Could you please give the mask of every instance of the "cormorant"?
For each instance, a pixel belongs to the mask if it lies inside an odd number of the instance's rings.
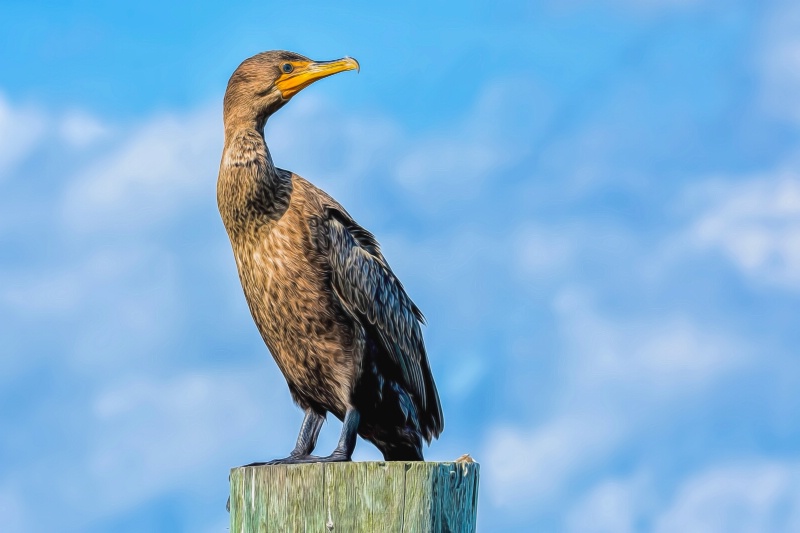
[[[263,130],[267,119],[307,85],[332,74],[360,68],[358,62],[350,58],[318,63],[290,51],[266,51],[243,61],[231,76],[224,99],[225,140],[217,186],[218,208],[230,239],[242,287],[255,324],[287,382],[292,397],[305,413],[295,448],[287,457],[267,464],[350,461],[358,434],[378,447],[386,460],[423,460],[422,442],[439,436],[443,428],[443,414],[421,334],[422,314],[406,293],[381,252],[374,236],[355,222],[345,209],[326,193],[292,172],[275,167],[265,142]],[[328,457],[311,456],[323,422],[328,411],[344,422],[339,443]]]

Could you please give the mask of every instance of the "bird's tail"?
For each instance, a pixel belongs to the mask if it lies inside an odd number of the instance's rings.
[[[385,461],[423,461],[422,442],[421,436],[417,433],[414,435],[401,435],[385,436],[385,439],[375,439],[373,442],[383,454]]]

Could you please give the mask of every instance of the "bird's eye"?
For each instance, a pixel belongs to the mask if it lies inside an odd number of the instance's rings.
[[[285,73],[291,73],[294,69],[294,68],[291,64],[287,63],[284,63],[282,66],[282,71]]]

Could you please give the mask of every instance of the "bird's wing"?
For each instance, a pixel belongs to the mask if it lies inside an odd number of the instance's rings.
[[[420,327],[424,320],[422,313],[410,298],[382,255],[377,242],[372,234],[354,222],[343,209],[329,207],[324,218],[323,229],[319,234],[331,268],[333,286],[345,308],[359,320],[368,322],[377,332],[386,351],[398,367],[407,390],[418,400],[425,422],[427,437],[438,436],[442,425],[442,418],[438,395],[431,374]]]

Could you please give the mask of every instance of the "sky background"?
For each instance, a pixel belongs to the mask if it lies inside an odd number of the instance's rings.
[[[445,414],[445,432],[426,452],[431,460],[451,460],[468,451],[482,464],[479,522],[481,531],[605,532],[800,532],[800,4],[793,0],[569,0],[530,2],[237,2],[235,6],[198,2],[4,2],[0,6],[0,530],[11,532],[225,532],[228,468],[284,455],[292,448],[302,417],[250,319],[214,196],[222,140],[221,103],[227,79],[242,59],[266,49],[289,49],[317,59],[358,58],[362,72],[333,76],[303,91],[270,121],[265,132],[274,160],[327,190],[380,239],[387,258],[429,320],[425,335]],[[341,425],[332,418],[323,430],[320,450],[333,449]],[[379,459],[376,449],[360,440],[356,459]]]

